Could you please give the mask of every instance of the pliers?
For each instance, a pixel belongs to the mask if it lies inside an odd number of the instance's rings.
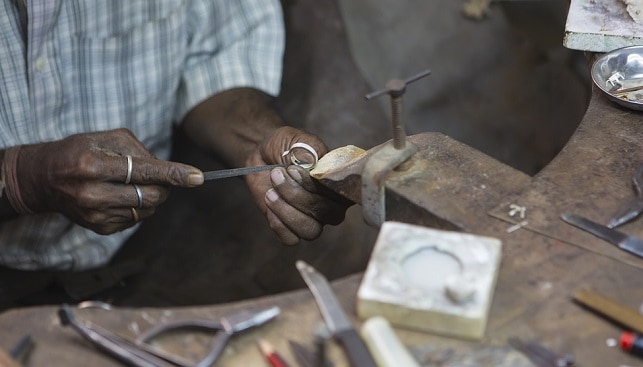
[[[633,177],[633,185],[635,190],[636,196],[633,200],[624,205],[615,216],[612,217],[607,226],[610,228],[614,228],[630,221],[639,216],[643,211],[643,163]]]

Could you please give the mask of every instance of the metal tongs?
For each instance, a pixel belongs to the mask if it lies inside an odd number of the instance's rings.
[[[630,221],[639,216],[643,211],[643,163],[634,175],[633,180],[633,184],[636,195],[636,197],[625,205],[619,211],[608,223],[607,227],[614,228]]]
[[[64,325],[69,325],[85,338],[101,350],[130,366],[139,367],[156,367],[189,366],[206,367],[210,366],[218,359],[231,336],[236,333],[262,324],[275,318],[281,312],[277,306],[258,311],[250,311],[246,310],[214,320],[203,320],[199,319],[162,323],[141,334],[136,341],[131,341],[99,326],[86,321],[80,321],[75,318],[69,305],[63,305],[59,312],[60,321]],[[166,352],[148,343],[163,333],[174,331],[180,329],[202,329],[211,330],[216,333],[207,355],[196,363]]]

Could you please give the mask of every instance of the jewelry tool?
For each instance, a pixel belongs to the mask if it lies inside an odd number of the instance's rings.
[[[551,350],[536,342],[527,342],[515,337],[509,339],[508,343],[517,350],[524,354],[531,361],[538,367],[560,367],[573,366],[575,359],[571,354],[559,355]]]
[[[221,355],[229,339],[235,334],[250,328],[261,325],[275,318],[281,312],[277,306],[257,311],[245,310],[213,320],[195,319],[161,323],[142,333],[135,341],[131,341],[88,321],[80,321],[75,318],[69,305],[63,305],[59,311],[59,316],[61,324],[70,326],[82,336],[102,351],[114,357],[127,365],[137,367],[155,367],[186,366],[206,367],[211,366]],[[212,341],[209,352],[198,362],[188,361],[178,356],[171,354],[149,344],[152,340],[165,333],[185,329],[209,330],[214,331],[215,335]]]
[[[566,222],[611,243],[623,250],[631,253],[640,257],[643,257],[643,240],[637,237],[628,235],[577,215],[571,214],[562,214],[561,218]]]
[[[312,293],[316,301],[330,333],[342,346],[347,354],[352,366],[359,367],[376,367],[376,364],[365,344],[358,333],[353,327],[340,305],[331,288],[326,278],[314,268],[310,265],[301,260],[297,260],[296,266]]]
[[[282,157],[289,156],[292,165],[296,165],[308,171],[312,170],[316,165],[319,159],[316,150],[309,145],[304,143],[295,143],[289,149],[282,153]],[[241,176],[273,169],[279,167],[287,167],[291,164],[275,164],[271,165],[267,165],[219,170],[204,172],[204,181],[240,176]],[[302,149],[312,156],[313,160],[310,162],[301,161],[295,154],[296,149]]]
[[[633,178],[633,185],[636,193],[636,197],[625,205],[608,223],[607,227],[614,228],[630,221],[639,216],[643,211],[643,165],[641,165]]]

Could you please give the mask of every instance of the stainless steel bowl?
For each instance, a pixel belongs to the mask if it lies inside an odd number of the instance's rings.
[[[600,89],[613,101],[623,106],[636,110],[643,111],[643,46],[629,46],[623,48],[617,49],[602,55],[594,62],[591,71],[592,79],[596,86]]]

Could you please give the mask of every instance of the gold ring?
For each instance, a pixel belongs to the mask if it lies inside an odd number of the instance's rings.
[[[129,184],[131,181],[133,166],[132,156],[130,155],[126,155],[127,163],[127,171],[126,178],[124,182],[125,184]]]
[[[137,223],[139,220],[139,215],[136,209],[137,208],[131,207],[132,218],[134,223]]]

